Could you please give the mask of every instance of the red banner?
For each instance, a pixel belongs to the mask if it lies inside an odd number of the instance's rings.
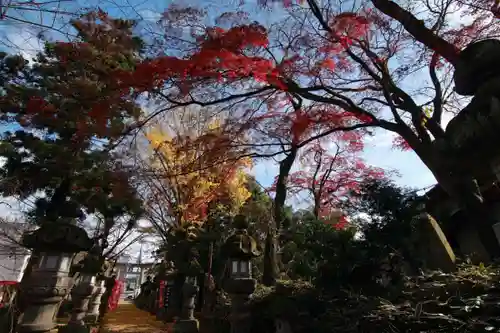
[[[158,298],[158,308],[162,308],[164,305],[164,298],[165,282],[166,281],[162,280],[160,282]]]
[[[110,294],[110,296],[108,302],[108,311],[114,311],[118,306],[119,301],[122,293],[124,289],[124,281],[116,280],[113,288]]]

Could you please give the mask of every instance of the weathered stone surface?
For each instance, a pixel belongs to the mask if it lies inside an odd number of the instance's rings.
[[[454,77],[455,89],[458,94],[471,96],[475,94],[481,85],[493,77],[500,75],[500,69],[498,65],[498,60],[500,56],[500,41],[495,39],[489,39],[470,44],[460,52],[459,60],[455,68]]]
[[[422,239],[420,242],[421,246],[420,251],[424,262],[429,269],[437,269],[445,271],[452,271],[456,269],[455,262],[456,260],[455,255],[452,249],[440,227],[433,217],[426,213],[422,213],[416,217]]]
[[[231,328],[231,333],[246,333],[250,332],[251,326],[251,319],[249,311],[247,307],[250,296],[255,290],[256,286],[256,280],[252,278],[251,269],[251,259],[259,255],[257,248],[255,239],[249,235],[247,230],[248,224],[244,216],[239,215],[235,218],[234,225],[236,230],[234,234],[228,238],[224,246],[225,255],[228,259],[231,266],[231,275],[229,279],[224,282],[224,290],[230,294],[231,298],[231,312],[230,316]],[[243,264],[244,270],[242,269]]]
[[[105,281],[101,280],[102,281],[98,281],[98,283],[96,287],[95,288],[90,300],[88,310],[86,314],[85,321],[85,322],[90,323],[92,324],[97,322],[99,318],[99,312],[101,301],[101,299],[106,290],[105,285]]]
[[[197,319],[193,318],[191,319],[181,319],[177,321],[176,322],[174,326],[174,332],[183,333],[198,333],[199,331],[199,322]]]
[[[476,229],[473,225],[464,225],[461,229],[456,232],[456,237],[460,250],[471,262],[475,264],[486,263],[490,262],[491,258],[482,242]]]
[[[500,96],[496,96],[495,92],[489,91],[485,89],[475,96],[469,104],[455,117],[450,121],[446,129],[446,135],[452,147],[464,154],[485,155],[493,156],[498,154],[498,150],[487,143],[497,140],[500,136]],[[500,76],[488,82],[492,85],[484,88],[493,89],[498,89],[498,95],[500,95]]]
[[[181,318],[175,322],[174,331],[181,333],[197,333],[199,329],[198,321],[194,316],[195,301],[195,297],[198,292],[198,287],[193,283],[186,281],[183,286],[182,293],[184,297],[182,305]]]
[[[55,327],[53,320],[63,298],[68,293],[72,280],[69,276],[72,260],[75,254],[81,251],[87,251],[91,249],[93,242],[88,236],[85,230],[77,225],[58,221],[53,223],[47,222],[36,230],[24,234],[22,241],[25,246],[32,249],[38,261],[34,266],[27,280],[22,287],[22,296],[26,304],[24,311],[19,320],[18,333],[47,332]]]
[[[93,245],[93,241],[88,236],[85,230],[73,224],[65,223],[47,223],[34,231],[25,233],[22,240],[23,246],[43,252],[44,251],[77,253],[81,251],[87,251],[91,249]]]
[[[472,100],[456,117],[451,120],[446,129],[446,135],[449,143],[459,152],[466,154],[489,153],[491,146],[486,143],[500,138],[500,68],[497,64],[500,54],[500,40],[485,40],[468,45],[460,54],[460,59],[455,68],[454,78],[456,92],[462,95],[474,95]]]
[[[26,301],[26,307],[19,320],[18,333],[47,332],[56,326],[53,320],[59,304],[67,293],[71,283],[71,278],[68,277],[69,269],[69,265],[72,255],[68,254],[61,256],[52,255],[45,253],[41,255],[42,264],[45,257],[58,258],[54,264],[57,265],[50,269],[39,267],[34,268],[24,286],[21,287],[23,297]]]
[[[231,294],[246,294],[250,295],[251,294],[255,291],[257,283],[255,279],[247,278],[231,278],[233,279],[228,279],[224,284],[224,290]]]
[[[72,289],[71,295],[74,303],[72,312],[71,317],[67,325],[64,326],[59,329],[59,333],[64,333],[85,332],[90,331],[84,320],[86,316],[89,307],[89,303],[93,293],[95,292],[95,277],[91,276],[82,276],[82,281]]]
[[[253,237],[249,235],[247,230],[248,226],[248,223],[245,216],[241,215],[237,215],[234,219],[233,224],[236,230],[234,234],[227,239],[222,249],[224,257],[226,257],[244,260],[249,260],[260,255],[259,251],[257,249],[257,243]]]

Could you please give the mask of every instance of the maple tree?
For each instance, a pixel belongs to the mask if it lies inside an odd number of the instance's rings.
[[[274,192],[273,209],[273,218],[268,225],[265,241],[263,282],[267,285],[273,285],[276,281],[278,273],[277,245],[277,233],[283,228],[286,221],[285,207],[288,191],[288,179],[293,166],[303,149],[307,149],[308,145],[322,138],[345,143],[353,150],[359,151],[363,146],[361,139],[363,132],[343,132],[340,128],[353,122],[357,119],[336,109],[326,108],[319,104],[315,103],[302,107],[301,102],[289,98],[280,102],[280,112],[268,112],[254,117],[251,121],[252,130],[260,135],[253,135],[253,139],[259,148],[263,146],[267,149],[256,156],[274,156],[283,155],[284,157],[278,162],[279,170],[273,185],[268,191]],[[270,106],[275,102],[269,100]]]
[[[310,0],[304,6],[292,4],[283,11],[284,19],[266,25],[253,21],[245,13],[237,12],[224,13],[211,25],[203,25],[207,18],[203,9],[173,5],[164,13],[165,40],[176,46],[176,52],[169,54],[162,49],[162,55],[139,64],[134,72],[116,73],[124,86],[144,91],[156,91],[166,100],[174,105],[196,104],[201,105],[232,105],[233,109],[247,126],[253,127],[260,122],[264,113],[273,117],[282,113],[284,108],[294,106],[296,112],[312,103],[322,106],[321,122],[331,128],[319,132],[317,136],[328,135],[334,126],[338,130],[350,130],[379,127],[397,134],[396,144],[413,150],[430,170],[450,196],[463,203],[470,211],[479,212],[476,202],[477,194],[470,176],[461,172],[451,149],[433,143],[446,140],[443,117],[449,112],[460,109],[464,99],[454,92],[451,77],[460,49],[472,41],[497,35],[499,25],[490,7],[475,8],[472,3],[459,1],[413,2],[404,8],[392,1],[379,0],[354,2],[346,12],[341,3],[330,2],[323,4]],[[496,253],[499,247],[489,229],[479,226],[481,236],[491,252]],[[316,124],[307,113],[291,131],[298,133]],[[459,25],[450,23],[450,17],[456,13],[467,15],[473,23]],[[344,124],[331,126],[333,116],[351,119]],[[420,76],[421,86],[408,85],[408,81]],[[292,143],[287,144],[284,151],[292,152]],[[425,15],[423,20],[416,17],[417,7],[420,16]],[[179,37],[180,30],[190,32]]]
[[[278,151],[266,153],[267,157],[285,153],[286,157],[280,164],[281,181],[277,182],[275,204],[275,221],[279,229],[282,203],[286,198],[283,185],[300,148],[313,141],[336,132],[380,127],[398,135],[396,144],[413,150],[430,169],[442,187],[453,197],[469,206],[474,206],[476,193],[466,186],[472,182],[471,176],[460,174],[459,165],[450,150],[434,143],[446,139],[443,118],[447,112],[459,109],[463,100],[452,90],[451,75],[458,58],[458,51],[471,41],[497,35],[498,24],[490,6],[474,7],[483,1],[418,1],[402,6],[387,0],[360,1],[352,4],[347,12],[341,3],[331,2],[322,4],[309,0],[302,6],[291,3],[283,12],[283,18],[266,24],[253,21],[243,12],[222,13],[212,24],[205,24],[211,19],[203,9],[171,5],[159,21],[165,31],[162,37],[166,48],[157,45],[149,51],[160,50],[157,54],[134,64],[133,70],[118,68],[108,74],[114,79],[119,96],[131,94],[137,96],[146,92],[161,98],[173,107],[194,104],[201,106],[217,105],[234,115],[235,122],[255,136],[254,149],[278,147]],[[472,17],[472,23],[461,26],[451,24],[449,18],[459,11]],[[499,247],[486,227],[479,232],[485,240],[489,237],[489,247]],[[408,85],[409,80],[427,82],[419,86]],[[100,111],[94,118],[107,117]],[[470,196],[456,197],[464,192]],[[266,135],[260,135],[264,127]]]
[[[251,160],[247,158],[240,158],[241,152],[237,149],[233,149],[222,121],[215,119],[203,119],[199,117],[203,111],[192,108],[187,108],[181,112],[177,110],[177,122],[174,114],[145,133],[151,149],[145,160],[146,187],[143,191],[152,222],[161,229],[167,229],[172,226],[181,226],[185,223],[195,223],[202,224],[206,221],[209,205],[213,202],[217,202],[226,209],[229,214],[235,214],[250,196],[250,192],[246,188],[246,171],[251,165]]]
[[[127,125],[140,115],[141,110],[134,100],[117,89],[114,79],[108,74],[118,68],[130,69],[138,58],[142,44],[140,40],[132,35],[134,22],[110,18],[102,12],[91,12],[72,22],[73,27],[78,33],[78,39],[73,42],[47,43],[45,48],[30,65],[22,56],[2,54],[0,58],[0,71],[3,90],[0,99],[0,114],[3,121],[20,129],[5,133],[0,143],[0,155],[6,161],[1,171],[2,183],[0,191],[3,196],[13,196],[21,199],[34,198],[35,203],[29,214],[37,224],[60,221],[73,222],[93,214],[102,218],[101,231],[97,237],[102,240],[102,248],[108,247],[107,240],[117,219],[125,219],[126,231],[130,230],[142,213],[142,204],[130,182],[131,173],[123,166],[119,144]]]
[[[290,193],[295,194],[306,192],[312,199],[313,214],[318,219],[320,218],[327,222],[332,213],[337,213],[339,203],[349,197],[352,191],[357,192],[362,184],[369,179],[380,179],[386,177],[386,173],[383,169],[367,165],[358,155],[359,151],[352,148],[348,143],[345,147],[337,144],[336,151],[332,154],[322,147],[318,142],[307,150],[302,158],[302,162],[304,166],[302,170],[291,173],[288,179],[288,189]],[[346,223],[346,219],[342,216],[339,221],[332,221],[335,227],[340,228],[344,227]]]

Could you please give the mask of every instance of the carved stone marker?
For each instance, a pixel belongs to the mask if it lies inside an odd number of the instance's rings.
[[[422,213],[416,216],[418,223],[418,227],[422,238],[420,242],[420,252],[427,268],[434,269],[438,269],[444,271],[452,271],[456,269],[455,262],[456,260],[455,255],[440,226],[433,217],[426,213]]]

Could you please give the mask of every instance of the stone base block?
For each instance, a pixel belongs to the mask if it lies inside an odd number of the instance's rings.
[[[89,314],[91,315],[87,315],[84,320],[86,323],[92,325],[97,323],[99,319],[99,314]]]
[[[57,332],[60,333],[97,333],[98,331],[98,326],[94,325],[66,325],[59,328]]]
[[[199,321],[196,319],[181,320],[183,319],[177,321],[174,325],[174,333],[198,333],[199,331]]]
[[[178,315],[177,311],[167,310],[164,315],[163,320],[165,322],[173,322],[174,320]]]

